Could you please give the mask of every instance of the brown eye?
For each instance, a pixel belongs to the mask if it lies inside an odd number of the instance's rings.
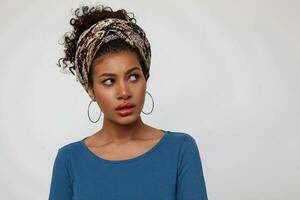
[[[113,85],[111,84],[107,84],[108,82],[114,80],[112,79],[107,79],[101,82],[105,85]]]
[[[133,74],[129,77],[135,76],[136,77],[134,81],[138,80],[139,79],[139,75],[137,74]]]

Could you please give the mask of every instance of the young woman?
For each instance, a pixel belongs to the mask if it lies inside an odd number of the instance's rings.
[[[143,111],[144,100],[146,93],[151,96],[147,90],[147,82],[149,75],[151,53],[150,45],[145,33],[136,23],[135,17],[130,17],[124,9],[115,11],[108,7],[99,6],[93,7],[84,6],[75,10],[75,18],[70,19],[70,23],[74,28],[73,32],[65,37],[65,57],[60,59],[64,68],[69,68],[71,72],[75,69],[76,78],[81,84],[92,100],[89,105],[95,101],[103,113],[103,127],[95,133],[80,140],[65,145],[58,150],[53,167],[49,199],[56,200],[80,199],[85,200],[192,200],[206,200],[207,196],[200,156],[195,139],[187,133],[160,129],[143,123],[140,115]]]

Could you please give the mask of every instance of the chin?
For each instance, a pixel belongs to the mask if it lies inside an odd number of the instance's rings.
[[[117,114],[111,117],[105,119],[108,120],[109,120],[116,124],[124,125],[128,125],[134,123],[138,120],[139,116],[134,113],[131,114],[127,116],[121,116]]]
[[[124,117],[118,116],[118,117],[115,122],[119,124],[126,125],[128,125],[134,123],[138,120],[138,117],[135,115],[131,115]]]

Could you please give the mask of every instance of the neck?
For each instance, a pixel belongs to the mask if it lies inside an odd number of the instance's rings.
[[[114,122],[105,118],[104,119],[102,129],[100,130],[100,134],[105,138],[113,142],[119,143],[123,143],[141,137],[141,135],[145,135],[142,133],[146,133],[146,130],[148,126],[143,123],[141,117],[139,117],[136,121],[130,124],[126,124],[126,125],[114,123]]]

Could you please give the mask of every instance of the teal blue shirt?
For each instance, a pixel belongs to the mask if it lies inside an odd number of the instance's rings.
[[[65,145],[58,150],[53,167],[50,191],[49,196],[49,200],[207,200],[207,194],[201,161],[196,141],[191,135],[181,132],[175,132],[162,130],[165,134],[156,145],[145,153],[137,157],[125,160],[106,160],[91,152],[83,141],[86,137],[82,140],[70,143]]]

